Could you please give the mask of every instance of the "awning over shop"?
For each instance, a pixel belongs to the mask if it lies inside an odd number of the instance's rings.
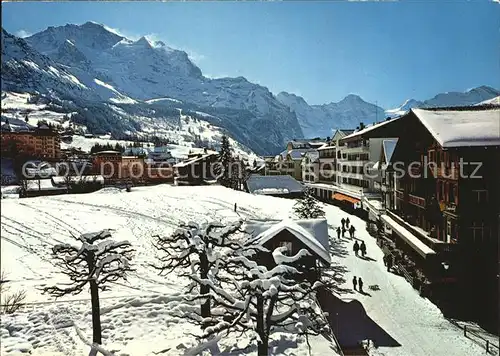
[[[416,237],[413,234],[390,217],[385,214],[381,216],[382,221],[391,227],[392,231],[395,232],[406,242],[418,253],[425,258],[429,255],[437,253],[432,249],[426,245]]]
[[[350,196],[339,193],[334,193],[333,195],[333,199],[341,201],[346,201],[351,203],[354,204],[360,203],[360,200],[355,198],[350,197]]]

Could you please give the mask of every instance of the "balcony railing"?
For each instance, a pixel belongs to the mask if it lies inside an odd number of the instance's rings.
[[[438,167],[436,170],[436,176],[440,178],[444,178],[456,180],[459,178],[459,170],[455,167]]]
[[[415,195],[409,194],[409,203],[417,206],[423,208],[425,208],[426,204],[426,202],[425,198]]]

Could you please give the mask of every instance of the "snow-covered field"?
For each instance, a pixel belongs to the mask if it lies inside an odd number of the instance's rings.
[[[114,283],[110,291],[101,292],[101,309],[103,329],[103,346],[117,355],[152,355],[167,349],[160,355],[184,355],[189,348],[196,346],[195,340],[188,334],[195,331],[190,324],[172,317],[169,312],[176,304],[184,282],[174,276],[160,277],[148,264],[154,260],[155,253],[151,243],[153,234],[170,234],[180,222],[209,220],[230,221],[240,218],[287,218],[295,201],[278,198],[252,195],[217,186],[183,187],[162,185],[153,187],[138,187],[129,193],[111,188],[90,194],[2,200],[1,219],[1,266],[9,275],[13,289],[27,289],[29,306],[22,312],[1,318],[1,355],[13,355],[20,350],[31,350],[31,355],[86,355],[89,351],[76,331],[80,329],[83,338],[92,339],[89,294],[83,294],[54,301],[47,295],[42,295],[39,289],[61,280],[61,276],[48,260],[52,244],[72,241],[71,234],[111,228],[116,239],[131,241],[137,251],[134,260],[136,270],[129,278],[127,283]],[[420,297],[403,278],[387,273],[382,262],[382,253],[365,230],[365,222],[354,216],[349,218],[357,229],[357,236],[366,242],[368,254],[375,261],[363,260],[352,255],[351,240],[331,240],[335,247],[349,252],[344,256],[332,255],[333,262],[347,267],[345,287],[351,288],[352,275],[362,276],[366,285],[379,284],[380,291],[370,291],[371,297],[354,292],[342,296],[344,300],[358,299],[363,305],[369,317],[402,346],[396,347],[380,347],[371,354],[390,356],[460,356],[484,354],[484,349],[462,336],[462,331],[448,322],[431,302]],[[272,355],[308,355],[308,349],[304,340],[289,334],[274,334]],[[212,349],[212,354],[227,355],[255,354],[256,350],[237,351],[247,346],[248,339],[244,337],[225,337],[218,343],[218,349]],[[313,355],[329,355],[334,354],[328,341],[321,336],[310,339]],[[325,206],[332,237],[337,235],[332,230],[346,214],[334,206]],[[239,217],[232,209],[237,202]]]

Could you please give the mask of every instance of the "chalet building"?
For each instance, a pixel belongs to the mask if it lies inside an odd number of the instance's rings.
[[[319,178],[320,168],[320,158],[319,160],[320,155],[318,151],[306,152],[301,162],[302,170],[302,181],[312,183],[318,182]]]
[[[303,178],[303,159],[306,153],[312,152],[315,153],[317,149],[325,144],[325,140],[317,138],[318,139],[300,139],[302,140],[295,139],[288,142],[285,150],[279,154],[273,157],[265,157],[264,159],[266,168],[265,169],[265,175],[290,175],[297,180],[301,181]]]
[[[7,122],[1,126],[1,152],[5,157],[22,156],[41,159],[52,160],[57,160],[61,154],[59,133],[45,125],[41,125],[34,129],[29,129],[17,130],[13,128]]]
[[[391,173],[389,168],[387,187],[393,187],[394,191],[387,194],[387,214],[383,216],[384,223],[393,231],[393,237],[412,263],[423,271],[427,278],[437,285],[454,282],[454,288],[459,288],[459,294],[446,303],[460,301],[470,309],[474,306],[491,306],[484,313],[491,316],[493,311],[498,311],[498,244],[500,225],[500,138],[500,108],[478,106],[461,108],[413,109],[401,118],[407,129],[400,132],[391,160],[392,166],[396,164],[403,168],[403,174]],[[441,288],[448,292],[452,287]]]
[[[276,166],[281,175],[290,175],[295,179],[301,181],[302,179],[302,161],[306,153],[310,153],[317,152],[312,148],[300,148],[298,149],[286,150],[281,153],[277,156],[277,162]]]
[[[336,181],[336,147],[334,143],[328,143],[317,149],[318,153],[319,168],[318,171],[318,177],[317,181],[321,183],[330,184],[334,184]]]
[[[321,269],[326,266],[330,266],[331,260],[329,249],[329,244],[328,227],[326,219],[304,219],[300,220],[266,221],[251,220],[246,223],[245,230],[252,235],[249,241],[250,244],[263,246],[271,252],[260,252],[257,257],[258,264],[265,265],[269,270],[277,265],[271,253],[277,248],[282,247],[286,248],[284,255],[291,256],[297,255],[303,249],[309,253],[290,264],[295,267],[300,271],[304,273],[304,276],[310,280],[317,280],[321,275]]]
[[[245,188],[249,193],[259,195],[266,195],[287,198],[297,198],[303,195],[304,186],[292,177],[288,175],[264,176],[251,174],[245,183]]]
[[[344,189],[362,193],[368,191],[373,191],[373,183],[369,176],[368,168],[372,166],[379,158],[382,147],[382,140],[393,137],[397,138],[399,133],[403,128],[399,119],[391,119],[362,129],[340,139],[337,148],[337,184]]]
[[[199,185],[208,184],[216,180],[217,170],[215,166],[218,161],[218,153],[210,151],[205,153],[193,154],[188,155],[188,159],[173,166],[174,170],[174,183],[180,185]]]
[[[116,180],[120,178],[121,172],[121,168],[122,156],[121,152],[117,151],[101,151],[93,154],[93,170],[95,174],[99,174],[103,176],[107,181],[112,180]]]

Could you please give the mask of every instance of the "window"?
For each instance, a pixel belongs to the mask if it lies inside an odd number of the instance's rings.
[[[485,227],[483,222],[473,222],[473,225],[470,227],[471,231],[471,238],[472,242],[477,243],[479,243],[487,241],[490,239],[490,231],[489,227]]]
[[[473,199],[477,199],[477,203],[488,203],[488,191],[486,190],[472,190],[473,198]]]
[[[449,189],[449,193],[448,202],[451,203],[456,203],[455,198],[456,200],[456,192],[457,186],[453,184],[454,185],[450,185]]]
[[[284,254],[290,256],[292,252],[292,242],[288,241],[281,241],[279,246],[281,247],[285,247],[286,248],[286,252],[285,250]]]

